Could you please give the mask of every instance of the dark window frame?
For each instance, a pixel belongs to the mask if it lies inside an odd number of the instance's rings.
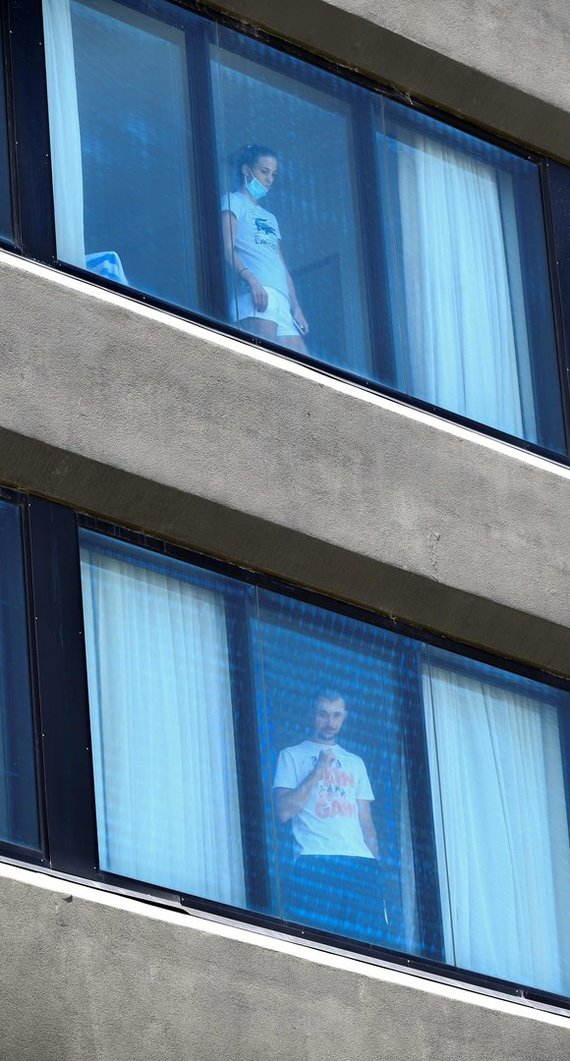
[[[541,990],[446,964],[442,961],[364,945],[344,937],[286,922],[268,913],[237,908],[102,871],[98,865],[96,825],[79,556],[79,531],[83,528],[231,578],[237,587],[244,586],[243,605],[247,611],[247,587],[256,587],[315,606],[329,613],[346,616],[377,629],[385,629],[417,642],[445,649],[461,658],[491,664],[499,673],[522,675],[539,681],[542,687],[570,691],[570,681],[465,645],[450,642],[434,633],[288,583],[271,576],[88,515],[38,497],[0,488],[0,497],[17,504],[23,512],[22,529],[26,562],[31,641],[31,665],[35,672],[35,712],[43,851],[31,852],[0,842],[0,859],[51,869],[57,875],[76,877],[153,902],[178,905],[352,953],[401,966],[453,982],[471,984],[496,993],[554,1007],[570,1008],[570,1000]],[[244,720],[251,722],[255,710],[247,675],[240,690],[232,685],[233,708],[244,711]],[[568,797],[570,802],[570,712],[560,721],[567,743],[564,766]],[[249,886],[262,907],[268,882],[250,881]],[[434,900],[432,880],[424,883],[426,911]],[[254,843],[258,845],[264,810],[260,807],[259,821],[254,822]],[[258,786],[258,800],[263,793],[260,773],[246,779]],[[247,638],[237,647],[241,656],[249,653]],[[254,732],[249,734],[249,748],[259,752]],[[418,850],[420,874],[428,873]]]
[[[540,682],[543,687],[551,687],[570,692],[570,681],[553,675],[547,675],[532,668],[472,647],[450,642],[434,633],[342,601],[335,600],[248,568],[237,567],[225,561],[100,519],[78,514],[78,525],[108,536],[231,578],[248,586],[258,587],[294,600],[308,603],[333,614],[340,614],[377,628],[389,630],[412,640],[451,652],[461,659],[476,660],[493,666],[499,675],[504,672],[520,675]],[[180,894],[179,899],[183,906],[213,914],[224,914],[232,919],[306,939],[331,947],[337,947],[354,954],[366,954],[417,970],[484,987],[490,990],[544,1002],[548,1005],[569,1007],[570,1000],[550,993],[450,965],[426,956],[409,955],[382,948],[370,948],[346,937],[286,922],[269,914],[223,905],[196,895]],[[420,870],[419,878],[426,890],[419,903],[419,918],[430,916],[429,904],[434,901],[434,887],[439,895],[437,883],[432,879],[425,880],[429,873],[418,847],[415,851],[416,865]],[[166,890],[99,871],[99,876],[107,885],[129,888],[167,898],[172,894]],[[425,834],[427,808],[414,808],[420,815],[414,838]],[[570,744],[564,751],[565,777],[570,777]],[[562,727],[570,733],[570,714]],[[423,786],[429,785],[426,754],[426,775]],[[256,783],[262,793],[261,780],[258,776]],[[255,827],[262,825],[263,811]],[[419,672],[416,667],[416,677],[419,682]]]
[[[122,295],[268,349],[289,360],[297,360],[326,375],[345,380],[534,453],[570,465],[570,301],[567,269],[556,251],[565,240],[559,229],[564,230],[563,209],[559,202],[560,171],[570,173],[570,167],[563,167],[534,152],[458,118],[326,59],[208,7],[197,0],[170,0],[171,24],[186,28],[189,17],[201,16],[204,26],[200,42],[188,33],[190,97],[196,99],[197,83],[192,74],[196,63],[206,70],[208,42],[218,25],[238,33],[244,54],[261,43],[302,60],[317,79],[322,70],[337,76],[339,93],[355,84],[371,91],[371,101],[379,96],[392,99],[534,163],[539,167],[558,363],[558,371],[567,453],[553,451],[410,395],[398,389],[311,356],[287,353],[281,346],[248,335],[229,324],[222,324],[206,316],[60,261],[56,255],[47,106],[47,90],[43,59],[43,26],[40,0],[0,0],[4,34],[8,120],[14,201],[14,243],[0,242],[1,246]],[[209,151],[200,159],[194,158],[204,213],[201,222],[208,225],[207,247],[212,245],[211,233],[220,230],[218,190],[211,179],[214,150],[213,124]],[[217,251],[208,257],[199,280],[212,313],[220,313],[223,287],[217,280],[224,273],[221,240]],[[371,331],[379,329],[380,305],[386,298],[385,267],[379,252],[366,265],[367,285],[381,291],[381,299],[367,297]],[[165,8],[154,0],[120,0],[124,5],[164,20]],[[387,343],[372,345],[373,362],[384,369],[394,361]],[[212,119],[212,101],[201,85],[203,107],[195,108],[199,121],[207,127]],[[355,120],[352,126],[363,145],[367,138],[366,121]],[[538,391],[535,406],[538,416],[546,415]],[[377,210],[370,194],[368,206]],[[200,179],[207,172],[208,182]]]
[[[12,857],[26,863],[34,863],[47,864],[47,833],[45,819],[43,761],[41,745],[37,674],[37,656],[34,632],[33,609],[30,605],[31,599],[31,582],[29,536],[28,504],[26,498],[10,489],[0,486],[0,500],[14,506],[19,512],[19,538],[23,577],[24,603],[26,618],[27,651],[34,762],[36,782],[36,807],[38,834],[38,846],[22,845],[4,840],[0,840],[0,850],[4,849]]]

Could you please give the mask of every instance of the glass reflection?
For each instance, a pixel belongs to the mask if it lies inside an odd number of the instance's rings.
[[[50,126],[58,256],[65,261],[178,304],[197,308],[196,239],[194,228],[196,212],[191,164],[192,138],[185,34],[182,29],[111,0],[43,0]]]
[[[377,947],[421,957],[563,995],[570,994],[570,933],[565,901],[570,883],[570,845],[567,786],[570,749],[570,693],[351,618],[88,531],[82,531],[82,573],[100,863],[105,870],[226,904],[270,914],[285,921]]]
[[[392,329],[398,388],[405,392],[479,422],[556,450],[564,450],[564,433],[538,165],[391,100],[382,100],[377,120],[376,150],[380,179],[380,206],[392,253],[389,272]]]
[[[538,164],[231,29],[161,0],[148,11],[117,0],[43,0],[51,146],[58,254],[62,260],[279,345],[293,354],[314,358],[466,418],[555,451],[566,450],[539,169]]]
[[[85,531],[81,532],[81,563],[100,867],[104,870],[238,906],[246,906],[236,759],[233,728],[232,678],[226,617],[231,608],[231,583],[169,559]]]
[[[0,548],[2,561],[0,565],[0,839],[25,848],[39,848],[39,833],[34,742],[28,652],[28,642],[19,508],[14,505],[0,500]]]
[[[409,766],[415,759],[414,740],[420,750],[422,722],[416,691],[415,661],[406,641],[399,645],[393,635],[305,604],[283,600],[259,591],[260,616],[256,630],[269,739],[267,799],[273,801],[281,915],[289,920],[392,949],[438,954],[438,913],[430,927],[426,923],[423,942],[418,939],[418,915],[411,836],[414,830],[418,851],[425,848],[425,834],[430,822],[412,816],[409,801],[405,747],[409,747]],[[421,768],[415,779],[421,788]]]
[[[277,340],[282,346],[367,374],[371,369],[371,350],[358,205],[357,183],[363,180],[354,157],[353,140],[360,90],[277,50],[220,27],[210,51],[214,117],[224,216],[231,201],[238,213],[225,218],[227,278],[231,322],[239,320],[245,331]],[[261,189],[251,181],[253,165],[258,164],[262,146],[271,170],[271,184],[259,173]],[[277,319],[278,309],[265,306],[264,287],[278,291],[287,301]],[[251,234],[246,242],[266,252],[264,263],[260,256],[242,257],[248,216]],[[269,262],[268,239],[273,241],[276,257],[287,262],[289,277]],[[234,239],[227,239],[231,223],[238,229]],[[251,201],[254,189],[260,196],[255,205]]]
[[[570,934],[566,898],[570,881],[569,819],[564,774],[568,767],[568,697],[517,675],[507,675],[476,661],[454,661],[450,654],[430,647],[425,653],[422,675],[432,787],[446,960],[459,966],[566,995],[570,993]]]
[[[11,190],[6,110],[3,51],[2,42],[0,37],[0,236],[8,240],[13,240],[13,232],[11,198]]]

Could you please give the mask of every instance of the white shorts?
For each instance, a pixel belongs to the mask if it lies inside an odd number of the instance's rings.
[[[232,300],[232,317],[235,322],[250,318],[267,320],[277,324],[277,337],[289,336],[298,334],[298,330],[293,320],[288,297],[276,289],[269,287],[265,287],[268,297],[267,309],[261,311],[255,308],[253,297],[249,290],[237,296],[237,308],[236,300]]]

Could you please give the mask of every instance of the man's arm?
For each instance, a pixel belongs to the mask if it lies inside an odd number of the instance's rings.
[[[379,853],[379,848],[376,830],[374,824],[371,812],[370,800],[357,799],[357,804],[359,820],[365,842],[374,857],[378,859]]]
[[[279,787],[275,788],[274,793],[277,812],[280,821],[284,823],[302,811],[317,783],[321,780],[335,755],[332,749],[328,748],[321,752],[314,768],[300,784],[294,789]]]

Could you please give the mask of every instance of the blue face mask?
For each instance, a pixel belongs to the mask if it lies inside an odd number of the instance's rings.
[[[246,178],[245,184],[246,190],[257,200],[259,200],[266,196],[268,190],[254,175],[248,182]]]

